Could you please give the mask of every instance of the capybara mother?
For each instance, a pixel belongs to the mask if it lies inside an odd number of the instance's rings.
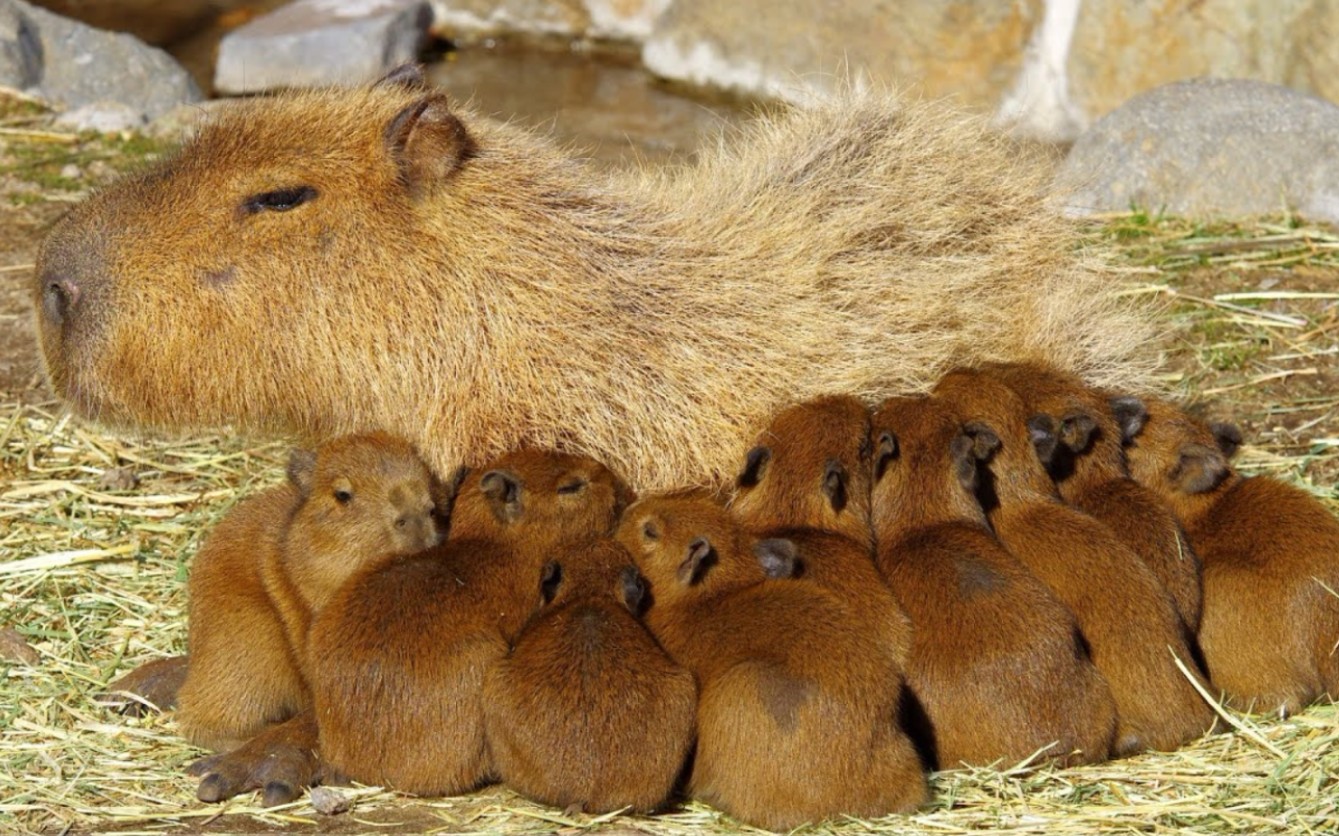
[[[297,92],[225,105],[176,155],[89,198],[58,223],[42,247],[32,292],[49,379],[78,412],[105,423],[175,430],[221,426],[311,439],[378,428],[406,436],[444,473],[521,446],[559,447],[601,459],[642,491],[730,479],[738,454],[778,408],[822,394],[847,393],[871,399],[928,387],[947,367],[993,360],[1044,359],[1102,386],[1126,389],[1143,383],[1151,361],[1145,320],[1114,293],[1111,280],[1048,201],[1049,165],[943,105],[859,92],[765,118],[725,139],[694,167],[615,175],[592,170],[532,133],[480,117],[429,88],[416,68],[404,67],[365,89]]]

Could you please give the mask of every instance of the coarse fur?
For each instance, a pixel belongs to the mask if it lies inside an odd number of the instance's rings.
[[[924,396],[887,399],[873,414],[871,435],[874,461],[873,509],[878,565],[909,612],[914,630],[907,678],[928,722],[928,745],[940,769],[966,764],[1011,766],[1037,756],[1064,764],[1100,762],[1109,756],[1116,729],[1116,709],[1108,684],[1091,662],[1073,613],[1031,572],[1012,556],[992,533],[974,493],[982,460],[993,452],[989,438],[967,436],[957,416],[941,399]]]
[[[104,424],[176,429],[216,426],[317,437],[380,427],[413,440],[440,474],[528,445],[591,454],[644,490],[727,482],[739,452],[779,408],[825,393],[848,393],[868,401],[928,386],[951,364],[1009,359],[1046,359],[1098,385],[1141,388],[1155,365],[1148,316],[1117,290],[1099,252],[1078,245],[1075,226],[1052,210],[1050,164],[947,105],[852,90],[806,109],[779,110],[726,137],[694,167],[614,174],[593,170],[533,133],[481,117],[403,70],[374,87],[289,93],[225,104],[179,153],[88,198],[57,224],[41,248],[32,295],[49,379],[77,411]]]
[[[1229,462],[1242,438],[1234,426],[1204,422],[1165,400],[1147,400],[1146,421],[1134,430],[1128,451],[1133,476],[1163,497],[1183,524],[1204,565],[1204,615],[1198,635],[1211,680],[1234,707],[1265,712],[1294,713],[1324,694],[1339,698],[1339,521],[1317,500],[1296,487],[1265,476],[1241,477]]]
[[[1171,595],[1191,636],[1198,630],[1202,606],[1201,563],[1169,509],[1158,496],[1129,477],[1124,450],[1123,424],[1139,420],[1144,404],[1133,396],[1115,398],[1086,385],[1076,376],[1037,362],[986,365],[982,370],[1001,379],[1022,398],[1034,421],[1050,421],[1059,443],[1043,440],[1037,450],[1065,501],[1107,524],[1114,534],[1142,558]]]
[[[577,456],[521,450],[501,457],[487,470],[467,475],[453,504],[449,538],[434,549],[368,566],[342,585],[311,626],[308,663],[322,756],[331,766],[352,779],[424,795],[448,795],[467,791],[496,777],[486,744],[482,698],[484,671],[507,655],[509,644],[542,601],[536,578],[550,556],[572,544],[609,534],[629,496],[621,481],[600,463]]]
[[[561,808],[577,807],[588,812],[606,812],[629,807],[638,812],[652,812],[666,803],[684,766],[695,735],[696,687],[692,674],[667,656],[639,619],[645,587],[625,548],[607,539],[556,552],[533,582],[543,588],[544,605],[519,634],[509,655],[486,671],[483,689],[487,742],[500,779],[525,796]]]
[[[698,685],[698,738],[687,791],[748,824],[780,831],[846,814],[867,818],[914,809],[927,799],[927,786],[916,751],[900,728],[898,692],[887,685],[902,676],[898,658],[869,634],[861,612],[818,583],[795,577],[794,553],[781,540],[759,541],[745,533],[723,508],[707,498],[662,496],[642,500],[627,509],[617,535],[632,553],[648,583],[651,600],[646,622],[672,657],[695,673]]]
[[[188,671],[178,694],[177,722],[180,733],[194,744],[221,751],[234,748],[271,723],[282,721],[309,705],[310,697],[303,670],[308,626],[338,584],[360,568],[389,555],[405,555],[438,544],[443,530],[437,513],[444,504],[443,489],[409,443],[383,432],[337,438],[311,452],[298,450],[291,455],[286,482],[238,505],[217,525],[193,563],[189,581]]]
[[[1145,749],[1172,750],[1215,727],[1215,714],[1174,662],[1179,659],[1192,677],[1199,678],[1181,619],[1170,596],[1147,565],[1100,521],[1060,501],[1056,487],[1037,456],[1027,407],[1012,390],[990,373],[960,369],[947,375],[934,389],[954,408],[970,432],[978,427],[993,434],[1000,442],[983,472],[983,483],[979,489],[990,523],[1007,549],[1035,574],[1074,612],[1096,665],[1107,680],[1117,705],[1118,726],[1113,755],[1128,754]]]

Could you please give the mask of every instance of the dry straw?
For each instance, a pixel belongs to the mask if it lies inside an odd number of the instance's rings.
[[[0,662],[0,833],[323,832],[571,833],[586,830],[679,834],[745,830],[709,809],[694,804],[656,818],[594,817],[543,808],[498,788],[463,798],[418,801],[372,788],[345,790],[353,809],[334,818],[315,813],[308,798],[267,812],[247,796],[224,805],[200,805],[182,767],[201,753],[176,738],[170,715],[131,720],[111,714],[91,698],[112,679],[143,661],[184,651],[185,571],[205,532],[241,497],[280,478],[283,448],[221,437],[150,441],[103,434],[63,415],[54,404],[0,404],[0,627],[14,627],[39,654],[36,664]],[[1093,233],[1122,244],[1131,292],[1167,296],[1169,387],[1199,394],[1259,429],[1241,458],[1246,468],[1297,480],[1330,502],[1339,465],[1339,392],[1307,389],[1297,382],[1335,375],[1339,235],[1291,223],[1211,228],[1133,215],[1110,219]],[[1339,708],[1327,703],[1285,720],[1222,711],[1234,729],[1176,751],[1068,770],[1010,765],[937,774],[933,804],[915,816],[833,823],[812,829],[818,833],[1027,834],[1333,834],[1339,831]]]

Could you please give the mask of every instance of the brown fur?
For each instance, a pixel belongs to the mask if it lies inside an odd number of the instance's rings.
[[[933,103],[853,91],[807,109],[780,111],[726,139],[698,165],[661,172],[607,173],[591,170],[531,133],[481,117],[401,72],[396,82],[358,89],[309,91],[229,103],[176,155],[89,198],[56,226],[41,249],[33,292],[46,366],[54,388],[85,415],[105,423],[174,429],[221,425],[318,437],[379,426],[411,438],[441,473],[527,445],[586,453],[608,463],[642,490],[727,481],[740,451],[778,408],[831,391],[873,398],[927,387],[952,362],[1045,358],[1102,386],[1140,386],[1154,365],[1147,318],[1119,296],[1100,258],[1076,244],[1075,227],[1052,209],[1051,165],[993,132],[987,122]]]
[[[724,509],[705,498],[661,497],[636,502],[625,515],[617,537],[629,548],[647,580],[652,601],[646,621],[671,656],[694,672],[699,686],[697,747],[688,790],[695,796],[752,825],[781,830],[845,814],[868,817],[912,809],[925,801],[928,789],[914,748],[899,727],[898,691],[887,686],[901,677],[899,659],[870,635],[862,614],[823,586],[802,578],[786,578],[795,568],[778,541],[757,541],[743,532]]]
[[[188,584],[189,601],[188,670],[178,695],[177,723],[182,735],[197,745],[220,750],[232,749],[270,723],[281,721],[308,705],[310,697],[303,673],[307,630],[313,616],[329,598],[335,586],[364,565],[388,555],[407,554],[436,544],[440,539],[436,512],[442,496],[433,476],[408,443],[382,432],[339,438],[310,453],[295,450],[289,465],[289,481],[242,503],[217,525],[194,562]]]
[[[1172,513],[1156,494],[1129,478],[1123,446],[1122,420],[1136,420],[1144,405],[1136,398],[1120,398],[1120,417],[1107,394],[1085,385],[1079,378],[1044,364],[991,364],[982,370],[1000,378],[1022,398],[1033,418],[1040,415],[1056,424],[1059,442],[1038,450],[1065,501],[1103,522],[1147,564],[1172,597],[1191,635],[1198,630],[1202,607],[1201,564]]]
[[[1204,423],[1165,401],[1148,401],[1146,422],[1133,437],[1128,453],[1133,475],[1164,498],[1181,521],[1204,566],[1204,615],[1198,636],[1211,679],[1234,706],[1262,711],[1295,712],[1323,694],[1339,695],[1339,520],[1301,489],[1267,477],[1242,478],[1231,467],[1230,458],[1241,438],[1234,428]]]
[[[1173,601],[1146,564],[1101,522],[1060,502],[1055,486],[1037,456],[1030,433],[1028,410],[1020,398],[999,379],[983,372],[959,371],[948,374],[936,387],[970,428],[979,425],[994,433],[1001,443],[989,462],[988,478],[980,494],[986,499],[989,520],[1003,544],[1074,612],[1096,665],[1108,681],[1117,706],[1118,730],[1113,754],[1125,754],[1147,748],[1171,750],[1213,728],[1216,715],[1174,663],[1173,655],[1194,674],[1194,660]]]
[[[872,423],[874,467],[873,507],[879,567],[909,611],[914,631],[907,679],[929,722],[932,748],[939,766],[1013,764],[1037,755],[1069,764],[1102,761],[1109,755],[1116,728],[1116,708],[1108,685],[1089,659],[1073,613],[994,538],[974,494],[981,459],[992,451],[964,433],[957,415],[939,398],[890,398],[875,412]]]
[[[482,695],[484,671],[507,655],[509,643],[541,601],[537,579],[545,562],[566,544],[608,534],[628,496],[620,480],[599,463],[574,456],[526,451],[505,455],[486,471],[468,476],[453,504],[450,539],[432,550],[371,566],[345,583],[312,625],[309,647],[310,679],[320,727],[321,753],[333,767],[359,782],[389,785],[403,791],[432,795],[461,793],[495,777],[485,741]]]
[[[574,805],[593,813],[627,808],[650,813],[665,803],[685,763],[694,735],[697,691],[692,675],[669,659],[639,620],[644,587],[626,549],[611,540],[603,540],[554,554],[543,578],[545,605],[519,635],[510,654],[487,671],[483,688],[487,742],[500,778],[523,795],[564,809]]]

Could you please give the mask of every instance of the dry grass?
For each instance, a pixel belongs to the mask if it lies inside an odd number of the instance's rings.
[[[612,829],[658,834],[739,831],[740,826],[697,804],[657,818],[567,816],[496,789],[457,799],[416,800],[373,789],[349,790],[353,811],[333,818],[316,814],[307,800],[265,812],[249,796],[221,806],[200,804],[181,768],[200,753],[176,738],[170,716],[129,719],[110,714],[91,699],[109,681],[142,661],[184,651],[185,569],[208,528],[240,497],[280,478],[283,447],[216,437],[154,441],[105,435],[62,416],[58,406],[29,401],[0,404],[0,627],[14,626],[38,654],[35,664],[0,662],[0,833],[177,832],[457,832],[518,833]],[[1166,297],[1168,385],[1245,425],[1252,443],[1241,455],[1244,467],[1298,481],[1334,506],[1339,460],[1339,235],[1286,220],[1275,224],[1205,226],[1135,214],[1110,219],[1092,231],[1121,245],[1130,291]],[[837,823],[812,829],[814,833],[1056,833],[1331,834],[1339,831],[1339,706],[1324,704],[1286,721],[1232,714],[1241,730],[1208,738],[1179,751],[1069,770],[1012,768],[938,774],[933,805],[915,816]]]

